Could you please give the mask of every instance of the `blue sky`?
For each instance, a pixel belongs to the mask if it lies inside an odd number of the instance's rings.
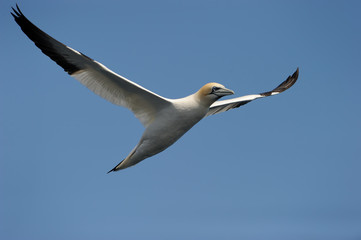
[[[359,239],[361,235],[361,178],[360,75],[361,60],[360,1],[88,1],[17,1],[23,13],[37,26],[60,41],[101,62],[112,70],[165,97],[174,98],[190,95],[207,82],[220,82],[240,96],[271,90],[300,66],[300,80],[289,90],[277,96],[254,101],[238,109],[204,119],[169,149],[126,170],[110,174],[105,174],[128,154],[141,136],[143,127],[130,111],[111,104],[97,96],[69,76],[39,50],[21,31],[8,12],[15,2],[6,0],[0,3],[1,44],[0,119],[0,239],[250,239],[254,240],[273,239]]]

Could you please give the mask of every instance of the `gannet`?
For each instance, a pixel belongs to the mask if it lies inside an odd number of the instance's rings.
[[[178,99],[171,99],[160,96],[141,86],[117,74],[98,62],[56,40],[41,30],[29,21],[23,14],[16,4],[17,9],[13,9],[12,15],[17,23],[25,34],[29,37],[42,52],[49,57],[59,65],[69,74],[96,94],[104,98],[114,104],[125,107],[131,110],[144,126],[145,130],[139,142],[129,154],[128,156],[107,173],[127,168],[136,164],[143,160],[161,152],[170,146],[202,119],[207,116],[227,111],[231,109],[237,108],[256,99],[278,94],[288,89],[296,82],[299,72],[298,67],[296,71],[277,87],[271,91],[220,101],[218,99],[235,93],[231,90],[218,83],[208,83],[202,87],[195,93],[186,97]]]

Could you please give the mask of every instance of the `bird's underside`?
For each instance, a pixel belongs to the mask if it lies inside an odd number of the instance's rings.
[[[208,83],[195,93],[182,99],[169,99],[161,96],[117,74],[98,62],[56,40],[38,28],[25,17],[17,5],[11,14],[24,33],[28,36],[42,52],[53,60],[69,74],[96,94],[104,98],[114,104],[125,107],[131,110],[144,126],[145,130],[142,137],[137,145],[126,158],[111,170],[109,172],[126,168],[134,165],[143,160],[164,150],[176,141],[193,126],[204,117],[237,108],[259,98],[262,98],[278,94],[288,89],[298,80],[299,68],[277,87],[271,91],[234,98],[226,100],[219,100],[221,97],[233,94],[234,92],[217,83]]]

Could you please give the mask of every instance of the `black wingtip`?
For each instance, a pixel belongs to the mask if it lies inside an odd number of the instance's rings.
[[[16,2],[16,7],[18,11],[20,14],[20,15],[24,15],[23,14],[20,9],[17,3]]]
[[[284,91],[288,89],[294,85],[298,78],[299,74],[299,68],[297,67],[296,71],[283,82],[275,89],[274,88],[273,92],[279,92],[279,93]]]
[[[297,67],[296,71],[293,73],[292,78],[295,78],[297,81],[299,74],[299,67]]]
[[[18,16],[19,18],[19,13],[12,7],[11,7],[13,12],[10,12],[12,16],[16,19]]]
[[[267,96],[271,96],[271,95],[276,93],[280,93],[288,89],[294,85],[298,78],[299,74],[299,68],[297,67],[296,71],[291,75],[283,82],[281,84],[271,91],[259,94],[265,97]]]
[[[14,18],[16,20],[22,17],[24,17],[24,16],[17,3],[16,5],[16,9],[13,7],[11,7],[13,12],[10,12],[11,14]]]

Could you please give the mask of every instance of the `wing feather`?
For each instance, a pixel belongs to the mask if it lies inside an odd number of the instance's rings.
[[[142,123],[145,126],[149,125],[152,121],[157,112],[170,104],[169,100],[156,94],[133,82],[115,73],[100,63],[77,51],[67,46],[53,38],[38,28],[25,17],[17,5],[17,9],[12,8],[13,10],[12,16],[25,34],[29,37],[42,52],[53,60],[60,66],[70,75],[76,79],[96,94],[117,105],[129,108]]]
[[[237,108],[250,102],[256,99],[275,95],[280,93],[290,88],[297,81],[299,73],[299,68],[297,68],[297,70],[283,82],[281,84],[271,91],[266,92],[258,94],[248,95],[236,98],[225,100],[217,101],[211,105],[208,112],[206,116],[212,115],[230,110],[231,109]]]

